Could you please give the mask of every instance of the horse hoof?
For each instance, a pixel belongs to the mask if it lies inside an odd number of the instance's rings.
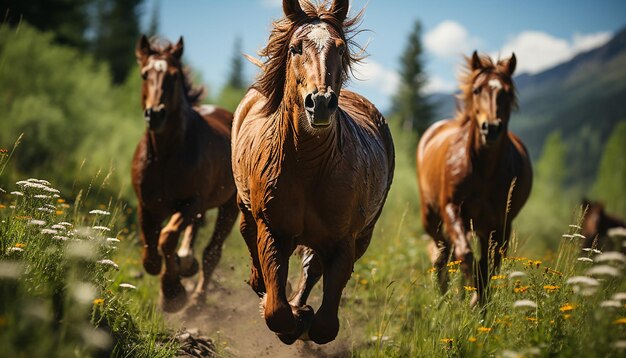
[[[196,274],[199,270],[199,264],[197,260],[193,257],[189,258],[191,259],[181,258],[180,257],[179,268],[179,272],[180,276],[185,277],[190,277]]]
[[[334,340],[338,334],[339,328],[339,322],[337,317],[335,317],[328,322],[320,322],[319,317],[315,317],[313,321],[309,330],[308,335],[311,340],[317,344],[325,344],[330,342]]]
[[[162,284],[160,299],[162,308],[164,312],[172,313],[180,311],[182,308],[186,306],[188,300],[186,291],[180,282],[176,284],[164,285]]]
[[[162,265],[162,258],[158,253],[150,254],[144,252],[144,255],[142,261],[143,266],[146,272],[151,275],[159,275],[161,271]]]

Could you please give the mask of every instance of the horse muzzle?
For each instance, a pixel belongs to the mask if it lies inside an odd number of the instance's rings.
[[[483,121],[480,128],[480,132],[483,139],[484,143],[488,144],[492,144],[497,141],[499,137],[503,130],[502,120],[498,119],[492,122],[488,121]]]
[[[326,127],[330,125],[332,117],[338,108],[338,97],[330,88],[328,92],[322,93],[318,92],[317,90],[306,95],[304,103],[306,115],[313,128]]]
[[[165,122],[166,116],[166,112],[165,107],[162,103],[159,106],[146,108],[144,111],[144,118],[150,130],[156,131],[160,130],[163,126]]]

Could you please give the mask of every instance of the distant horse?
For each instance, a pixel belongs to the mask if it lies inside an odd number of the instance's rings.
[[[267,326],[289,345],[299,338],[309,338],[319,345],[334,340],[339,330],[338,310],[342,291],[350,277],[355,260],[362,256],[368,246],[391,184],[394,166],[394,148],[390,132],[383,115],[368,101],[360,95],[341,89],[352,65],[359,58],[351,51],[351,35],[362,13],[347,20],[348,0],[336,0],[327,8],[328,4],[313,5],[307,1],[283,0],[284,17],[274,22],[268,45],[259,53],[266,58],[259,78],[247,93],[235,113],[233,129],[233,170],[237,187],[239,208],[242,212],[241,232],[249,248],[252,260],[250,285],[263,299],[263,313]],[[289,258],[297,245],[304,245],[303,270],[299,288],[289,301],[285,290]],[[312,288],[323,274],[323,301],[316,314],[306,302]]]
[[[624,251],[624,246],[615,247],[614,243],[609,239],[607,234],[610,229],[621,227],[626,228],[626,223],[618,217],[605,213],[604,204],[598,201],[591,201],[587,199],[583,199],[581,204],[585,213],[582,224],[582,233],[585,237],[582,244],[583,248],[595,248],[611,250]]]
[[[163,257],[165,261],[165,269],[161,276],[162,308],[170,313],[180,309],[186,304],[187,298],[185,290],[180,281],[180,276],[190,276],[198,272],[198,264],[193,255],[193,243],[206,211],[211,208],[219,208],[214,232],[210,242],[203,252],[203,271],[194,294],[194,303],[200,303],[204,298],[210,277],[221,256],[222,245],[235,223],[238,213],[235,188],[231,170],[230,135],[233,116],[225,110],[209,106],[196,107],[202,94],[202,89],[193,88],[187,74],[182,68],[183,37],[174,45],[162,40],[149,42],[143,35],[137,44],[136,53],[143,80],[141,101],[147,128],[136,149],[132,164],[132,181],[138,200],[138,216],[143,244],[143,266],[148,273],[154,275],[161,273]],[[180,249],[176,252],[179,235],[185,232]],[[162,230],[162,222],[169,217],[169,222]]]
[[[446,292],[448,279],[446,265],[453,246],[455,259],[462,261],[461,268],[467,280],[473,283],[477,289],[477,294],[471,303],[484,302],[489,275],[499,267],[502,255],[506,253],[511,231],[511,222],[516,217],[529,196],[532,183],[532,171],[527,151],[520,139],[507,129],[511,112],[516,106],[515,88],[511,77],[517,64],[515,56],[495,63],[487,56],[480,56],[475,52],[467,61],[466,71],[461,79],[460,105],[456,118],[435,123],[424,133],[419,142],[417,153],[418,178],[420,193],[423,227],[434,240],[431,244],[431,259],[437,271],[442,292]],[[472,229],[480,241],[480,258],[477,269],[478,275],[473,276],[474,257],[470,241]]]

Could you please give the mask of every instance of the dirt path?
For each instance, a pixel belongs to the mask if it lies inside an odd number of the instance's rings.
[[[218,269],[214,277],[218,283],[212,284],[206,307],[189,318],[183,313],[168,316],[168,322],[172,328],[183,328],[195,334],[210,336],[214,339],[219,352],[226,357],[270,357],[274,358],[309,357],[350,357],[352,341],[347,337],[346,327],[341,328],[345,332],[341,332],[337,340],[325,345],[317,345],[312,342],[297,341],[291,346],[283,344],[267,327],[260,314],[259,300],[255,293],[243,282],[235,287],[230,287],[233,281],[232,274]],[[319,298],[312,294],[311,301],[314,307]]]

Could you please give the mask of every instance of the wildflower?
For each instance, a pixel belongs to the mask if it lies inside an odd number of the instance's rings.
[[[98,215],[102,215],[106,216],[110,215],[110,212],[102,210],[94,209],[96,210],[93,210],[89,211],[89,214]]]
[[[511,279],[515,278],[527,276],[525,275],[527,274],[521,271],[514,271],[510,273],[509,272],[508,278]]]
[[[626,293],[622,292],[618,292],[620,293],[615,293],[612,298],[613,298],[613,300],[621,301],[626,300]]]
[[[61,198],[60,198],[56,200],[58,201],[56,202],[61,203],[65,203],[65,200]]]
[[[622,306],[621,302],[613,300],[605,300],[600,303],[600,307],[607,308],[621,308]]]
[[[571,236],[579,238],[581,239],[585,239],[586,237],[584,235],[577,233],[576,233]]]
[[[561,316],[564,318],[562,319],[566,320],[570,318],[571,318],[571,314],[565,314]]]
[[[44,207],[40,207],[36,209],[38,210],[38,211],[50,213],[55,213],[55,210],[49,209],[51,208]]]
[[[2,209],[6,208],[6,206],[2,204],[0,204],[0,209]]]
[[[525,318],[527,319],[525,320],[527,320],[534,323],[538,323],[538,318],[530,316]]]
[[[107,227],[103,226],[94,226],[93,229],[98,230],[104,231],[107,232],[111,231],[111,229]]]
[[[449,344],[453,343],[454,339],[452,338],[442,338],[441,337],[440,342],[447,344]]]
[[[42,229],[41,232],[43,234],[50,234],[54,235],[58,234],[58,231],[54,229],[46,228],[48,229]]]
[[[459,271],[459,269],[454,269],[450,268],[452,269],[448,269],[448,272],[451,273],[455,273]]]
[[[560,286],[554,285],[544,285],[543,288],[548,292],[554,292],[560,289]]]
[[[526,300],[518,300],[513,303],[513,307],[518,308],[531,308],[535,309],[538,307],[536,303],[534,301],[525,299]]]
[[[136,289],[136,286],[133,285],[128,283],[120,283],[119,286],[120,288],[135,289]]]
[[[528,260],[525,265],[529,267],[531,267],[535,266],[537,268],[541,265],[542,261],[538,260]]]
[[[586,272],[588,275],[607,276],[617,277],[620,275],[620,271],[618,269],[608,265],[597,265],[587,270]]]
[[[594,261],[593,259],[586,257],[580,257],[576,259],[578,260],[576,261],[587,262],[593,263]]]
[[[619,318],[613,321],[613,324],[617,324],[622,325],[626,324],[626,317],[623,317]]]
[[[68,222],[59,222],[58,225],[61,225],[67,227],[71,227],[74,225]]]
[[[427,270],[428,273],[432,273],[436,271],[436,268],[434,267],[432,267]]]
[[[560,307],[559,310],[562,312],[566,312],[571,311],[575,309],[575,306],[569,303],[566,303],[566,304]]]
[[[588,248],[583,248],[582,251],[589,252],[591,252],[595,254],[600,254],[603,252],[601,251],[596,249]]]
[[[507,277],[504,275],[495,275],[491,277],[491,280],[497,280],[504,279]]]
[[[14,246],[18,248],[24,248],[26,245],[22,243],[16,243]]]
[[[21,192],[17,191],[12,191],[10,194],[17,196],[23,196],[25,195]]]
[[[9,254],[15,252],[22,252],[24,251],[23,248],[19,247],[10,247],[9,249],[8,247],[7,254]]]
[[[69,240],[69,237],[60,235],[56,235],[52,237],[53,239],[61,241],[65,241]]]
[[[36,194],[38,195],[34,195],[34,198],[41,199],[48,199],[52,198],[48,195],[40,194]]]
[[[29,178],[28,180],[27,178],[27,182],[36,183],[41,185],[48,186],[52,184],[50,182],[46,180],[33,178]]]
[[[574,236],[570,234],[563,234],[562,237],[565,238],[573,238]]]
[[[615,262],[619,262],[623,263],[626,262],[626,256],[620,252],[612,251],[611,252],[607,252],[600,254],[595,257],[596,262],[603,262],[607,261],[610,262],[614,261]]]
[[[586,276],[573,276],[566,281],[567,284],[575,284],[573,285],[580,284],[590,286],[597,286],[599,285],[599,281],[593,278]]]
[[[579,225],[571,224],[570,223],[569,227],[572,228],[580,230],[582,230],[582,229]]]
[[[557,270],[552,269],[548,267],[546,267],[545,270],[546,273],[551,273],[549,274],[555,275],[561,277],[563,276],[563,273]]]
[[[613,348],[621,350],[626,349],[626,340],[620,340],[615,342],[614,342],[612,346]]]
[[[119,243],[120,241],[119,239],[115,238],[106,238],[106,241],[110,243]]]
[[[478,331],[482,333],[487,333],[491,331],[493,329],[490,327],[481,326],[477,328]]]
[[[464,289],[467,291],[476,291],[477,289],[476,287],[470,286],[464,286]]]
[[[447,264],[448,267],[451,267],[459,265],[462,261],[463,260],[458,260],[456,261],[452,261]]]
[[[117,270],[119,270],[119,266],[113,261],[109,259],[102,259],[104,260],[100,260],[96,262],[103,265],[107,265],[112,267]]]
[[[96,305],[100,305],[104,303],[104,299],[101,298],[97,298],[93,300],[93,304]]]
[[[523,286],[515,287],[514,290],[515,293],[523,293],[527,291],[530,287],[528,284],[527,286]]]
[[[472,336],[473,337],[469,337],[468,340],[470,343],[473,343],[477,341],[477,338]]]
[[[362,285],[367,285],[368,281],[369,280],[363,279],[362,279],[358,282]]]

